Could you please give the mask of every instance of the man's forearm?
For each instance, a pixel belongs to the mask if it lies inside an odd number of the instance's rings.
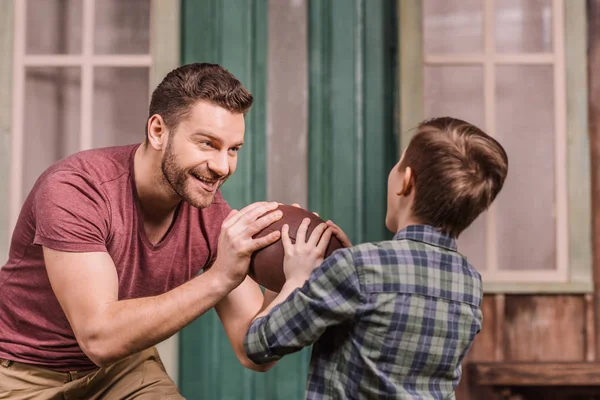
[[[203,274],[166,293],[157,296],[112,302],[107,304],[97,317],[98,325],[93,331],[95,335],[87,340],[87,353],[93,361],[100,365],[109,365],[118,360],[159,343],[177,332],[210,309],[234,288],[235,284],[222,279],[219,275],[209,270]]]
[[[278,295],[265,307],[255,317],[251,324],[244,340],[244,349],[247,357],[255,364],[260,365],[278,360],[284,354],[273,355],[267,337],[265,326],[271,324],[269,315],[273,309],[282,303],[298,288],[302,286],[305,282],[297,281],[291,281],[287,280]],[[302,346],[298,347],[297,349],[292,346],[286,345],[286,349],[285,353],[290,353],[300,349]],[[268,332],[273,332],[269,328]]]
[[[298,288],[303,286],[304,282],[296,281],[286,281],[280,292],[275,296],[272,300],[266,301],[260,312],[255,316],[254,320],[267,316],[272,309],[286,300],[293,291]]]

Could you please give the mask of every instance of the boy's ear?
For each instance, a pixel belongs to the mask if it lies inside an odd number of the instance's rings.
[[[401,186],[400,191],[396,193],[399,196],[408,196],[411,194],[414,187],[414,181],[413,177],[412,170],[410,167],[406,167],[402,177]]]

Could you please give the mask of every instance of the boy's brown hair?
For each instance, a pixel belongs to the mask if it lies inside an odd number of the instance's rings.
[[[412,213],[419,222],[434,226],[456,238],[484,211],[490,206],[503,186],[508,170],[508,160],[506,152],[496,140],[475,126],[462,120],[448,117],[443,117],[424,121],[418,126],[417,131],[407,147],[400,166],[403,171],[407,166],[412,169],[415,195]]]

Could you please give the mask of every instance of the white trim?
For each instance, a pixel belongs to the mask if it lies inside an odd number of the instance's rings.
[[[180,34],[181,6],[179,1],[165,0],[150,0],[150,52],[151,56],[149,60],[150,64],[149,100],[154,89],[170,71],[180,66]],[[165,368],[171,379],[177,383],[179,379],[179,334],[177,333],[156,346],[158,350]]]
[[[552,6],[553,18],[552,32],[554,47],[552,53],[527,53],[497,54],[495,50],[495,2],[501,0],[483,0],[483,31],[484,47],[482,53],[472,54],[424,54],[423,59],[425,65],[480,65],[484,71],[484,121],[485,129],[492,137],[496,136],[496,66],[501,65],[548,65],[553,67],[554,102],[555,170],[554,184],[555,206],[555,226],[556,266],[551,270],[504,270],[500,268],[498,260],[497,225],[496,207],[493,203],[486,215],[486,268],[482,273],[484,279],[496,283],[537,283],[542,282],[563,283],[569,281],[569,251],[567,169],[567,123],[565,51],[564,0],[553,0]]]
[[[23,62],[25,52],[26,34],[26,22],[25,24],[26,5],[25,1],[14,1],[14,27],[15,31],[14,36],[13,71],[12,112],[11,159],[11,163],[9,205],[9,225],[11,233],[14,228],[17,221],[22,200],[23,182],[23,142],[24,120],[25,75],[25,70]],[[10,240],[12,235],[8,235]]]
[[[484,113],[486,130],[490,136],[496,137],[496,75],[494,58],[495,50],[495,31],[494,8],[494,0],[485,0],[483,5],[484,9],[484,52],[483,56],[484,62]],[[486,214],[486,270],[492,273],[498,269],[497,240],[496,206],[492,204]]]
[[[81,80],[81,104],[80,127],[80,137],[79,150],[86,150],[92,148],[93,111],[94,71],[94,66],[92,63],[92,59],[94,51],[94,34],[95,28],[94,24],[95,20],[95,0],[84,0],[83,7],[83,36],[82,55],[81,59],[82,63]]]
[[[41,66],[64,67],[78,67],[86,63],[96,66],[123,67],[152,67],[152,57],[149,55],[89,55],[85,56],[79,55],[28,55],[24,57],[24,66]]]
[[[555,147],[555,185],[556,217],[556,262],[557,274],[566,282],[569,277],[569,252],[568,207],[567,164],[567,144],[566,131],[567,127],[566,76],[564,39],[564,0],[553,0],[553,36],[555,60],[554,67]]]
[[[534,53],[512,54],[492,54],[487,55],[485,54],[427,54],[424,58],[425,64],[431,65],[438,64],[448,65],[477,64],[484,64],[490,61],[496,64],[535,64],[552,64],[555,60],[555,53]],[[487,28],[488,25],[494,26],[494,20],[488,21],[486,16],[485,24]],[[487,10],[489,1],[486,0],[484,4],[484,10]],[[489,34],[488,29],[485,28],[486,41]],[[491,46],[494,45],[493,40],[495,36],[491,36],[492,40]],[[486,42],[486,51],[488,50]]]

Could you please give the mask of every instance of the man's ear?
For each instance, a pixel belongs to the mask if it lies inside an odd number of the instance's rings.
[[[399,192],[397,192],[398,197],[399,196],[409,196],[411,193],[414,187],[414,182],[412,170],[410,167],[406,167],[403,174],[401,182],[401,187]]]
[[[166,145],[169,131],[163,119],[160,115],[156,114],[149,119],[147,129],[147,136],[149,145],[156,150],[159,151],[163,150]]]

